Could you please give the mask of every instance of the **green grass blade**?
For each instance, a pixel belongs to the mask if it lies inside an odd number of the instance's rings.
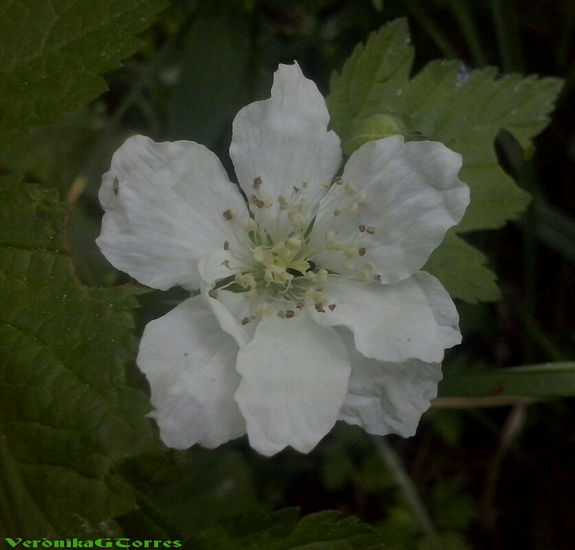
[[[575,362],[557,362],[502,369],[484,370],[473,373],[457,374],[447,377],[439,385],[439,398],[472,398],[495,397],[532,397],[539,398],[575,396]]]

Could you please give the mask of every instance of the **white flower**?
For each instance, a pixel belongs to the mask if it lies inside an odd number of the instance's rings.
[[[341,162],[340,139],[326,128],[330,119],[322,95],[297,65],[283,65],[276,71],[270,99],[245,106],[235,118],[230,152],[240,187],[230,182],[218,158],[202,145],[186,141],[158,143],[140,135],[128,139],[113,156],[111,168],[104,176],[99,198],[105,210],[98,246],[113,265],[150,287],[165,290],[175,285],[200,292],[145,328],[136,362],[149,380],[155,415],[164,444],[181,450],[197,443],[211,448],[247,433],[252,447],[269,456],[288,446],[308,453],[340,419],[363,427],[368,433],[413,435],[423,412],[436,395],[444,350],[460,342],[457,311],[446,291],[434,277],[420,270],[449,228],[459,222],[469,201],[468,187],[457,178],[462,158],[441,144],[427,141],[405,142],[399,135],[367,143],[351,155],[340,178],[334,178]]]

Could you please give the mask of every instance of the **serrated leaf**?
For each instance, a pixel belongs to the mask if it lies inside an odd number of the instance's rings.
[[[201,550],[321,550],[384,550],[379,533],[370,526],[353,517],[345,517],[334,511],[325,511],[306,516],[298,521],[297,509],[285,509],[264,518],[258,518],[255,522],[248,517],[207,531],[194,540],[194,548]]]
[[[413,54],[406,22],[397,19],[371,35],[365,45],[359,45],[346,62],[340,74],[333,74],[328,102],[333,127],[343,140],[345,150],[350,153],[354,143],[353,128],[361,127],[360,121],[381,114],[397,117],[406,128],[406,134],[439,141],[463,155],[463,167],[460,176],[471,188],[471,203],[461,223],[455,228],[456,232],[496,228],[519,216],[529,202],[529,195],[517,186],[498,164],[493,141],[502,128],[511,132],[523,147],[527,147],[531,139],[544,128],[562,83],[558,78],[523,77],[515,74],[498,78],[496,69],[491,67],[479,70],[470,70],[459,62],[443,60],[431,62],[409,81]],[[459,297],[470,302],[496,299],[494,276],[483,266],[483,260],[473,248],[451,238],[437,250],[430,262],[439,279]],[[465,280],[450,270],[444,260],[449,259],[454,266],[476,265],[478,271],[474,281]]]
[[[437,277],[442,282],[446,289],[453,298],[458,298],[474,304],[479,301],[491,301],[498,300],[501,294],[496,282],[496,277],[493,272],[486,267],[487,259],[485,255],[450,231],[447,235],[441,246],[434,251],[423,269]]]
[[[429,139],[440,141],[463,155],[464,165],[461,176],[472,189],[472,202],[457,231],[467,231],[500,227],[506,221],[517,216],[527,204],[528,198],[499,167],[492,144],[497,134],[503,127],[514,135],[523,147],[528,146],[530,139],[544,128],[562,84],[561,79],[551,78],[524,77],[514,74],[497,78],[497,70],[492,67],[479,70],[469,70],[461,62],[444,60],[431,61],[412,79],[408,81],[413,55],[407,26],[403,20],[395,20],[371,35],[365,45],[360,45],[346,62],[340,74],[333,74],[328,102],[333,126],[345,143],[354,137],[350,135],[354,122],[378,114],[389,114],[400,118],[410,133],[420,134]]]
[[[103,118],[99,110],[90,105],[77,112],[67,114],[55,123],[35,128],[31,131],[17,138],[2,142],[0,149],[0,170],[6,173],[22,173],[31,176],[34,181],[49,185],[59,190],[63,194],[67,191],[72,182],[79,172],[83,163],[95,141],[96,129],[102,122]]]
[[[151,442],[151,431],[145,416],[149,406],[144,395],[125,386],[123,364],[133,356],[135,345],[130,310],[136,306],[133,290],[94,290],[81,286],[75,278],[71,262],[63,247],[61,238],[65,211],[56,194],[11,178],[3,178],[0,199],[4,206],[0,218],[0,300],[3,305],[0,315],[1,387],[0,431],[1,455],[6,468],[2,468],[3,503],[10,508],[11,534],[22,536],[87,536],[119,532],[113,518],[130,510],[136,505],[131,490],[113,471],[115,463],[139,452]]]
[[[195,448],[185,452],[166,456],[165,453],[139,457],[130,463],[134,472],[132,479],[135,485],[140,486],[148,502],[161,511],[163,516],[184,538],[221,521],[242,515],[262,513],[267,510],[257,500],[249,470],[243,456],[238,452],[225,447],[215,450]]]
[[[348,139],[354,122],[383,111],[382,102],[395,95],[397,90],[407,85],[414,55],[413,48],[409,46],[410,40],[406,20],[399,19],[389,23],[377,32],[371,34],[366,44],[359,44],[345,64],[340,74],[334,73],[331,79],[329,96],[327,101],[333,129],[344,141]]]
[[[134,35],[148,27],[152,17],[166,5],[163,0],[44,0],[7,0],[0,9],[0,133],[6,140],[34,126],[56,121],[64,112],[74,111],[106,90],[106,85],[100,74],[120,67],[120,61],[136,51],[138,42]]]
[[[445,378],[439,385],[439,397],[443,398],[450,397],[460,398],[481,397],[503,397],[507,396],[518,397],[563,397],[575,395],[575,362],[558,362],[535,365],[498,369],[482,370],[472,373],[453,374]]]

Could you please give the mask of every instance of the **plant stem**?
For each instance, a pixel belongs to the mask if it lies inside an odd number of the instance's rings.
[[[451,9],[456,19],[470,49],[476,66],[481,67],[487,65],[487,59],[483,50],[479,34],[475,24],[468,4],[466,0],[450,0]]]
[[[502,69],[506,72],[520,71],[522,66],[517,21],[517,14],[511,2],[499,0],[489,0],[489,2],[494,22],[499,52],[501,59]]]
[[[387,467],[392,474],[398,486],[412,511],[414,517],[423,531],[432,550],[442,550],[442,545],[435,527],[415,487],[403,465],[402,461],[391,445],[386,441],[384,437],[373,437],[374,444],[380,456]]]
[[[456,50],[443,32],[429,15],[419,4],[418,0],[404,0],[404,3],[407,7],[413,16],[423,28],[441,51],[446,58],[458,58],[458,54]]]

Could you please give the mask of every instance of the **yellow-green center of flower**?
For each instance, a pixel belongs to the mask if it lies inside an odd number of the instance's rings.
[[[263,282],[285,286],[289,286],[295,276],[302,276],[310,270],[310,264],[306,259],[301,256],[303,241],[302,237],[298,236],[293,236],[272,246],[256,246],[253,250],[253,259],[261,265]]]
[[[321,311],[327,304],[322,290],[329,274],[326,269],[318,269],[308,255],[310,252],[303,234],[298,231],[287,238],[271,244],[262,244],[265,240],[257,230],[249,233],[254,244],[251,250],[252,264],[250,271],[237,272],[233,280],[246,294],[247,298],[253,300],[256,313],[265,314],[275,311],[281,316],[291,317],[296,315],[306,302],[311,302]]]

